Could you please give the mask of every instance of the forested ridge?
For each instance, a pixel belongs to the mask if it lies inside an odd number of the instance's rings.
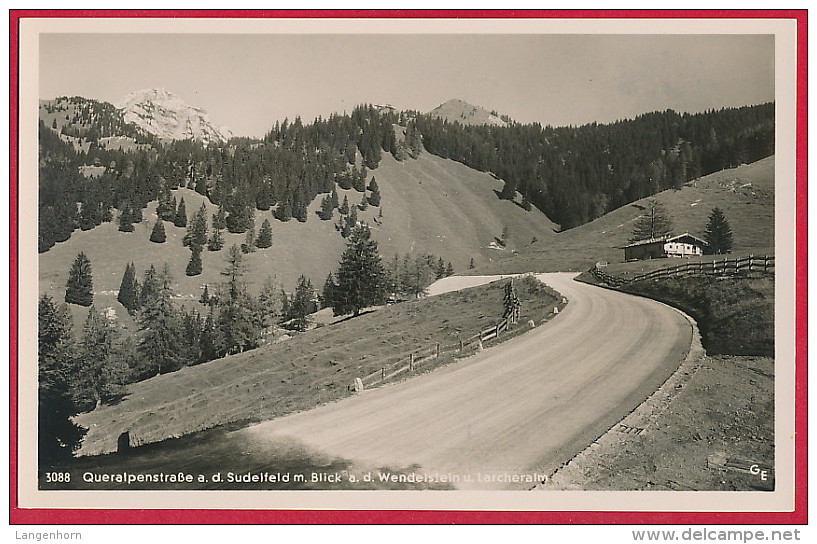
[[[716,171],[755,161],[774,154],[774,103],[710,111],[697,114],[681,114],[671,111],[647,113],[634,119],[611,123],[557,128],[535,124],[512,124],[506,127],[461,125],[425,115],[417,117],[417,126],[427,151],[462,163],[477,170],[491,172],[506,182],[500,198],[512,199],[519,193],[525,202],[532,203],[563,228],[571,228],[590,221],[620,206],[670,188],[680,188],[685,182]]]
[[[109,149],[95,141],[88,149],[78,148],[57,132],[91,134],[87,126],[58,130],[41,121],[39,129],[40,162],[39,167],[39,252],[47,251],[54,243],[67,240],[76,228],[89,229],[105,221],[138,222],[148,202],[159,199],[178,186],[193,189],[224,209],[230,232],[242,233],[251,228],[252,209],[273,210],[274,217],[281,221],[307,221],[307,206],[321,193],[329,194],[337,186],[365,193],[367,186],[367,171],[377,167],[383,152],[392,153],[401,160],[420,152],[419,137],[409,128],[406,135],[397,141],[393,125],[406,122],[405,114],[379,111],[371,106],[359,106],[349,115],[336,115],[304,125],[300,120],[277,122],[262,141],[236,137],[227,145],[205,145],[189,140],[154,143],[149,149]],[[102,174],[85,177],[79,172],[82,165],[104,166]],[[111,124],[103,115],[90,118],[103,119],[106,126]]]
[[[520,198],[523,208],[538,207],[564,229],[586,223],[615,208],[714,171],[761,159],[774,153],[774,104],[683,115],[672,111],[650,113],[617,123],[555,128],[548,126],[514,123],[508,126],[467,126],[415,112],[398,112],[369,105],[356,107],[351,114],[337,114],[305,124],[298,118],[275,123],[263,139],[235,138],[228,143],[204,145],[193,140],[159,142],[123,121],[119,111],[103,103],[74,97],[63,124],[40,122],[39,251],[47,251],[54,243],[67,240],[76,228],[89,229],[106,221],[120,221],[120,230],[128,232],[127,224],[140,221],[147,203],[167,196],[170,190],[188,186],[224,208],[229,231],[241,233],[252,228],[252,210],[270,210],[279,221],[307,221],[307,206],[320,194],[330,195],[336,186],[366,193],[368,172],[377,168],[383,153],[392,153],[399,161],[415,157],[423,150],[496,175],[506,183],[499,198]],[[119,132],[145,145],[129,149],[108,148],[97,139]],[[85,176],[79,172],[83,165],[101,166],[99,175]],[[59,101],[42,106],[48,113],[60,115]],[[68,136],[90,142],[90,146],[75,146]]]

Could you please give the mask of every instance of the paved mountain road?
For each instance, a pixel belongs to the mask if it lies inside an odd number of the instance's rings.
[[[675,370],[689,348],[692,328],[681,314],[657,302],[575,282],[574,273],[541,274],[537,277],[570,299],[566,308],[549,323],[469,358],[404,382],[385,386],[334,403],[239,430],[241,438],[261,448],[292,440],[307,449],[350,460],[364,467],[412,468],[419,473],[449,473],[461,476],[458,488],[530,488],[532,484],[478,481],[487,474],[512,475],[552,472],[637,406]]]

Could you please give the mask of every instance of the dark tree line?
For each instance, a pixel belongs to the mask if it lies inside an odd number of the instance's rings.
[[[69,237],[76,228],[88,229],[107,221],[118,221],[120,230],[130,232],[150,200],[159,200],[161,219],[183,226],[187,218],[178,214],[179,203],[173,203],[171,191],[182,186],[197,191],[223,210],[224,229],[241,234],[253,228],[254,210],[271,211],[278,221],[308,221],[308,204],[323,194],[319,218],[330,221],[337,206],[336,187],[362,192],[360,207],[378,206],[381,198],[378,187],[367,187],[367,171],[376,169],[384,153],[390,153],[399,160],[418,156],[422,149],[495,175],[506,181],[499,198],[518,199],[525,210],[535,205],[565,229],[590,221],[615,208],[721,169],[756,160],[774,153],[774,103],[694,114],[681,114],[668,110],[610,124],[555,128],[537,124],[496,126],[465,126],[425,115],[359,106],[349,114],[334,114],[305,125],[299,118],[276,123],[261,141],[236,137],[228,145],[213,143],[206,145],[190,140],[165,143],[156,142],[127,151],[96,145],[82,151],[60,138],[57,130],[40,122],[40,252]],[[123,125],[109,118],[117,112],[90,113],[81,115],[82,127],[99,127],[83,137],[100,136]],[[82,165],[104,166],[102,174],[87,177],[79,173]]]
[[[56,243],[67,239],[76,228],[88,229],[107,221],[117,220],[121,231],[132,232],[132,224],[142,220],[142,211],[151,200],[159,200],[158,215],[165,220],[184,227],[186,216],[180,214],[170,191],[183,186],[196,191],[224,209],[225,228],[236,234],[250,230],[254,210],[271,211],[279,221],[307,221],[307,206],[320,194],[330,194],[337,186],[366,192],[366,171],[377,167],[383,153],[399,149],[393,126],[401,120],[397,114],[380,112],[372,106],[358,106],[350,115],[336,115],[304,125],[300,120],[277,122],[262,141],[235,138],[230,145],[211,144],[207,147],[195,141],[153,142],[150,148],[141,147],[127,151],[97,145],[86,151],[74,149],[72,144],[62,140],[54,129],[40,122],[40,251],[46,251]],[[84,165],[103,165],[104,173],[88,177],[81,175],[78,168]],[[372,198],[379,202],[380,192],[373,192]]]
[[[645,114],[633,119],[605,125],[593,124],[577,127],[554,128],[549,126],[512,124],[506,127],[482,126],[466,126],[423,115],[416,120],[426,151],[461,162],[478,170],[491,172],[506,182],[499,197],[511,200],[521,193],[523,200],[536,206],[564,228],[570,228],[592,220],[617,207],[670,188],[680,188],[685,182],[719,170],[758,160],[774,153],[774,103],[764,105],[706,112],[698,114],[679,114],[671,110]]]

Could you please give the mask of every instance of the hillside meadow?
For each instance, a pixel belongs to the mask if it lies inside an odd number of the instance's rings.
[[[321,405],[351,394],[349,387],[354,381],[412,354],[439,344],[446,354],[418,368],[415,372],[426,372],[474,352],[467,350],[460,354],[452,352],[459,342],[502,320],[504,290],[507,279],[490,284],[385,307],[296,335],[290,338],[249,351],[148,379],[128,386],[125,398],[116,404],[99,406],[91,412],[77,415],[76,422],[89,430],[78,453],[83,456],[115,451],[119,434],[127,430],[136,444],[155,442],[227,424],[258,422]],[[539,325],[549,318],[560,295],[532,278],[515,283],[521,306],[519,323],[500,337],[500,341],[530,329],[529,320]],[[408,372],[394,378],[404,380],[415,373]]]
[[[774,155],[754,163],[718,172],[687,183],[681,190],[666,190],[654,197],[666,207],[673,223],[675,235],[687,232],[702,239],[713,207],[721,207],[734,233],[733,255],[754,255],[774,254],[775,240],[775,196]],[[473,273],[484,274],[536,271],[586,271],[598,262],[620,263],[624,261],[623,247],[628,243],[634,224],[646,205],[648,197],[617,209],[589,223],[542,238],[504,259],[478,267]]]
[[[376,178],[382,197],[381,206],[358,210],[358,219],[368,222],[385,262],[397,255],[429,253],[452,263],[455,273],[465,273],[472,258],[476,265],[490,262],[525,246],[535,237],[542,238],[553,232],[554,225],[539,210],[526,211],[513,202],[500,200],[494,193],[502,188],[502,181],[453,161],[422,153],[419,158],[399,162],[389,155],[384,156],[379,168],[369,172],[369,179]],[[49,293],[55,300],[63,300],[69,268],[79,252],[85,252],[92,264],[96,309],[113,308],[124,327],[131,328],[131,320],[116,298],[126,264],[133,262],[139,278],[152,263],[159,270],[167,262],[175,284],[176,301],[195,307],[205,285],[213,286],[221,281],[228,247],[245,242],[246,235],[224,232],[224,248],[218,252],[202,251],[203,274],[191,277],[184,275],[191,251],[181,244],[186,230],[165,221],[166,243],[155,243],[148,241],[157,217],[155,200],[143,212],[143,219],[131,233],[119,232],[117,222],[105,223],[87,231],[75,230],[70,239],[39,255],[39,293]],[[257,294],[266,279],[271,278],[282,288],[291,292],[302,273],[319,289],[330,272],[335,272],[346,242],[335,228],[338,212],[331,221],[323,221],[316,215],[320,201],[319,197],[309,205],[309,219],[305,222],[275,220],[270,212],[255,211],[256,231],[266,217],[271,220],[273,246],[245,255],[245,279],[251,292]],[[218,208],[197,192],[187,189],[173,190],[177,202],[184,198],[189,219],[204,202],[209,221]],[[338,189],[339,201],[347,197],[351,207],[360,203],[362,192]],[[81,325],[88,311],[84,308],[72,307],[75,326]],[[507,246],[503,248],[496,243],[506,226],[509,234]]]

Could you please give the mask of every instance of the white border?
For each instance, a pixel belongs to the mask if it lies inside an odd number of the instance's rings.
[[[19,507],[70,508],[184,508],[265,509],[388,509],[476,510],[708,512],[791,511],[794,506],[794,235],[796,111],[796,21],[776,19],[715,20],[681,19],[617,19],[595,20],[582,19],[374,20],[368,19],[316,20],[163,19],[20,19],[20,154],[18,193],[21,205],[19,227],[20,267],[19,306],[19,392],[20,404],[18,467]],[[36,405],[37,255],[36,251],[37,145],[39,34],[49,32],[106,33],[208,33],[423,34],[595,34],[775,34],[777,132],[775,165],[776,187],[776,342],[776,492],[633,492],[547,491],[541,492],[487,491],[483,492],[347,491],[37,491],[36,456]]]

